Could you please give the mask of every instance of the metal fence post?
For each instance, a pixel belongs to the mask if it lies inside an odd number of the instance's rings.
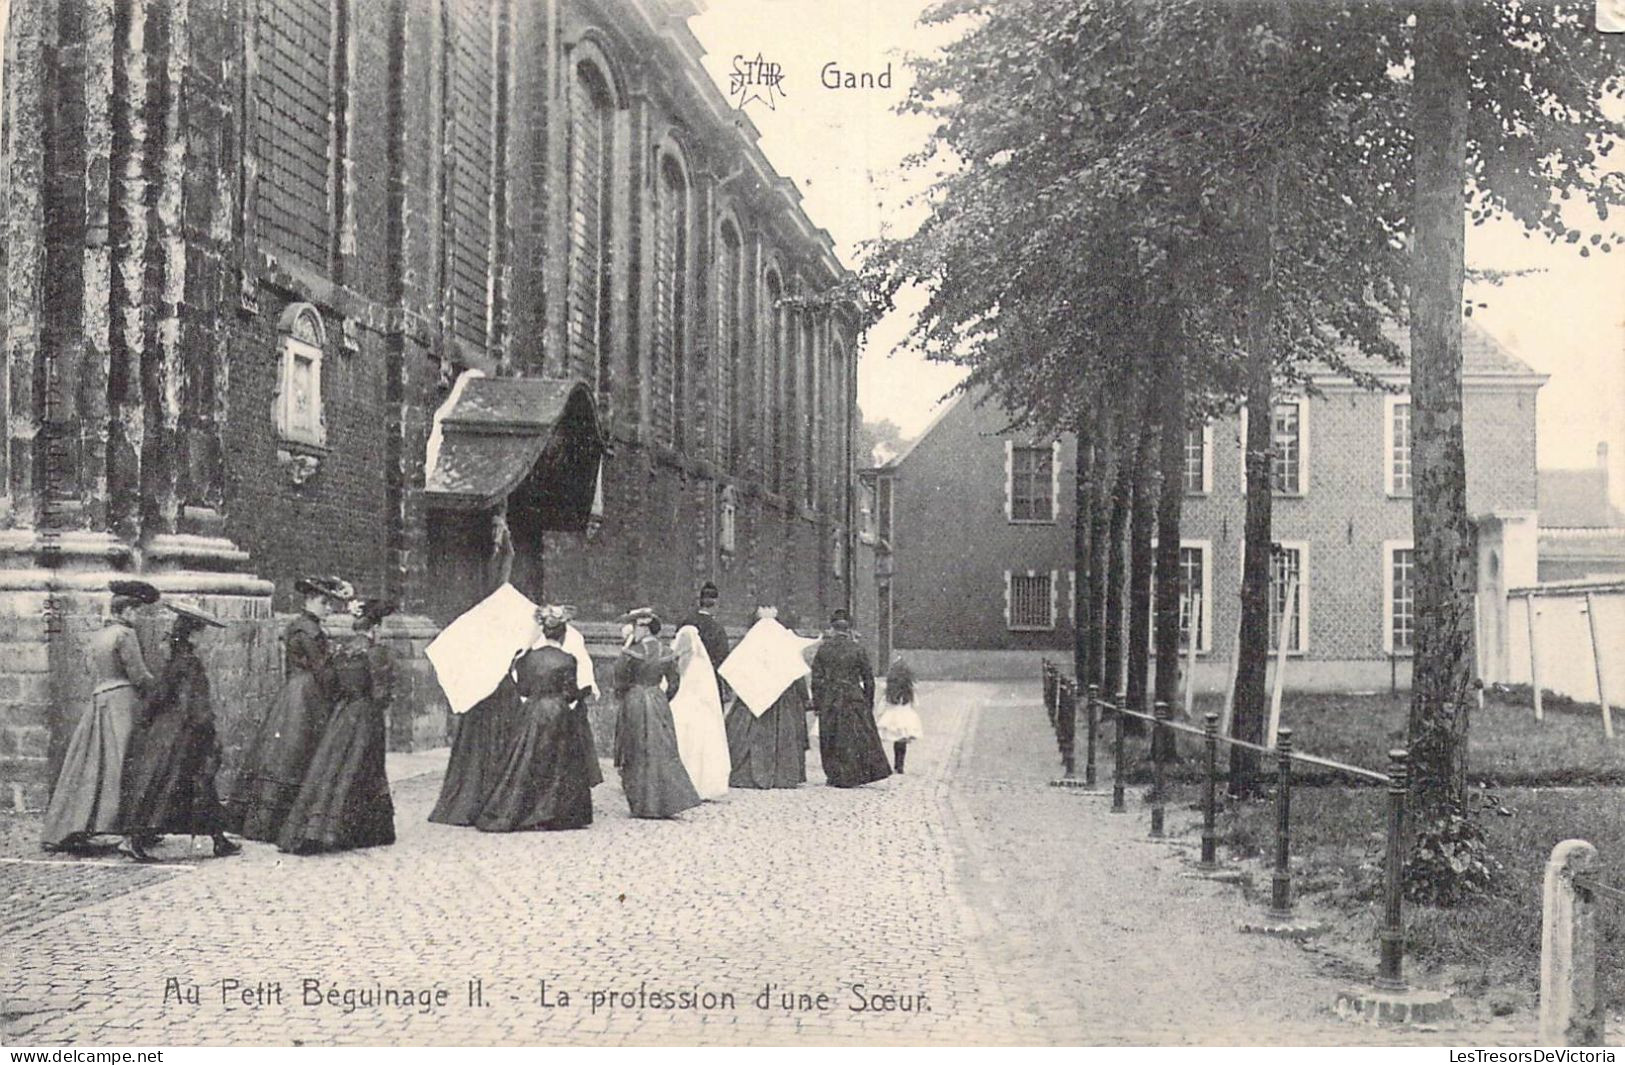
[[[1127,715],[1123,712],[1126,705],[1126,692],[1120,690],[1117,694],[1115,721],[1114,754],[1114,775],[1111,813],[1126,813],[1125,790],[1125,731]]]
[[[1557,844],[1547,864],[1544,877],[1539,1040],[1548,1045],[1601,1046],[1604,1034],[1603,1005],[1596,982],[1597,923],[1592,892],[1575,878],[1596,866],[1597,850],[1589,842],[1571,839]]]
[[[1272,877],[1271,904],[1267,913],[1270,919],[1280,921],[1290,919],[1292,906],[1289,860],[1289,829],[1290,807],[1292,729],[1283,727],[1278,730],[1276,750],[1277,754],[1278,778],[1276,801],[1277,827],[1274,870]]]
[[[1066,730],[1068,739],[1063,752],[1064,778],[1069,781],[1075,779],[1076,773],[1075,755],[1076,719],[1076,681],[1064,677],[1060,683],[1058,698],[1058,715],[1068,723]]]
[[[1089,684],[1086,691],[1087,705],[1087,722],[1085,780],[1086,786],[1093,788],[1097,782],[1096,749],[1099,711],[1098,684]]]
[[[1201,843],[1201,857],[1198,868],[1204,871],[1212,871],[1217,868],[1216,791],[1218,736],[1218,713],[1208,712],[1205,716],[1204,736],[1206,759],[1206,768],[1203,799],[1204,803],[1203,825]]]
[[[1159,756],[1168,740],[1164,726],[1169,716],[1169,704],[1165,701],[1156,701],[1154,708],[1153,736],[1152,740],[1153,774],[1151,825],[1151,838],[1164,839],[1166,777],[1165,760]]]
[[[1404,932],[1402,915],[1404,848],[1404,816],[1408,785],[1407,750],[1397,749],[1389,752],[1389,772],[1384,901],[1384,921],[1379,935],[1380,957],[1376,986],[1385,991],[1403,991],[1408,987],[1403,974]]]

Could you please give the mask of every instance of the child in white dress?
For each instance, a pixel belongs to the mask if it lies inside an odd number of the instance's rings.
[[[899,656],[894,659],[886,676],[885,700],[877,717],[877,725],[882,741],[892,744],[895,773],[903,774],[907,746],[909,741],[923,736],[923,725],[914,704],[914,675],[904,660]]]

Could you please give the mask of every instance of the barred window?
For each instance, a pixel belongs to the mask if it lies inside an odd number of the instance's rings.
[[[1039,446],[1012,446],[1010,451],[1009,512],[1011,521],[1051,522],[1055,520],[1053,491],[1054,471],[1054,450],[1051,445]]]
[[[1033,573],[1019,574],[1007,572],[1008,627],[1013,630],[1028,629],[1052,629],[1054,625],[1054,588],[1053,575],[1049,573]]]
[[[330,0],[259,0],[257,31],[258,72],[253,88],[257,110],[255,145],[258,162],[256,229],[260,240],[268,249],[326,273],[329,267],[333,228],[332,219],[334,60],[333,12]]]
[[[446,5],[445,12],[449,55],[447,87],[449,192],[446,215],[446,283],[452,333],[457,337],[481,348],[487,344],[490,274],[492,170],[494,126],[494,22],[490,3],[466,2]]]
[[[654,415],[660,440],[679,450],[686,445],[685,432],[686,380],[686,317],[688,258],[688,186],[678,161],[666,155],[661,164],[654,231],[655,285],[653,363],[654,387],[658,401]]]
[[[1303,565],[1303,551],[1301,547],[1276,544],[1271,559],[1270,606],[1270,646],[1278,649],[1281,641],[1281,625],[1288,601],[1288,587],[1294,588],[1292,621],[1287,640],[1288,651],[1299,652],[1304,649],[1304,607],[1307,601],[1306,590],[1306,577]]]
[[[718,345],[717,371],[718,375],[717,434],[718,457],[723,469],[736,470],[740,452],[739,427],[739,368],[741,337],[740,320],[743,292],[743,260],[738,232],[731,223],[723,223],[718,258],[718,306],[717,323]]]
[[[1272,485],[1276,493],[1294,495],[1301,493],[1300,461],[1301,441],[1300,407],[1295,401],[1275,405],[1272,427],[1273,458],[1272,463]]]
[[[1411,470],[1412,437],[1411,432],[1411,403],[1407,400],[1393,402],[1391,407],[1389,464],[1390,478],[1390,494],[1405,495],[1412,491]]]
[[[595,65],[585,62],[578,64],[569,102],[570,116],[568,173],[569,187],[569,248],[566,293],[566,335],[570,365],[594,377],[600,403],[607,412],[612,395],[611,350],[612,226],[614,131],[614,104],[608,85]]]
[[[1391,592],[1390,620],[1389,621],[1392,652],[1407,652],[1412,650],[1415,630],[1414,567],[1414,550],[1410,548],[1394,548],[1391,552],[1389,579]]]

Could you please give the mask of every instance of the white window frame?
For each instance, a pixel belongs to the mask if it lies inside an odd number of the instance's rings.
[[[737,539],[737,491],[733,485],[727,485],[722,488],[719,501],[719,550],[724,554],[730,556],[736,553]]]
[[[1273,544],[1283,549],[1296,550],[1299,554],[1299,596],[1297,625],[1300,635],[1299,648],[1287,650],[1288,657],[1303,657],[1309,652],[1311,631],[1310,625],[1311,561],[1310,542],[1302,540],[1274,540]],[[1273,639],[1270,644],[1269,652],[1272,660],[1278,652],[1277,644]],[[1270,596],[1270,608],[1273,612],[1273,592]],[[1244,549],[1240,553],[1244,559],[1245,553]],[[1273,570],[1271,583],[1273,587]]]
[[[1192,490],[1187,485],[1185,493],[1188,496],[1206,496],[1211,494],[1213,486],[1213,426],[1210,420],[1202,425],[1202,463],[1201,486],[1200,490]]]
[[[1307,396],[1284,397],[1276,401],[1277,405],[1296,403],[1298,407],[1299,427],[1298,472],[1298,492],[1274,492],[1275,498],[1304,498],[1309,494],[1310,486],[1309,474],[1310,468],[1310,402]],[[1239,478],[1242,496],[1247,493],[1247,479],[1246,464],[1247,450],[1248,410],[1244,405],[1240,410]]]
[[[326,448],[327,431],[323,390],[323,353],[325,345],[325,328],[320,312],[310,303],[294,303],[285,309],[279,322],[277,342],[278,362],[278,384],[272,410],[279,440],[321,448]],[[309,364],[311,420],[307,422],[296,421],[294,405],[294,383],[296,371],[302,363]]]
[[[1045,575],[1043,571],[1032,569],[1021,571],[1014,571],[1006,569],[1004,573],[1004,616],[1007,630],[1013,632],[1051,632],[1055,630],[1057,610],[1058,571],[1048,571],[1049,587],[1049,618],[1047,625],[1017,625],[1013,623],[1013,576],[1036,578]]]
[[[1212,541],[1208,539],[1180,539],[1180,550],[1193,549],[1199,550],[1202,556],[1203,574],[1201,595],[1203,603],[1201,622],[1197,636],[1197,655],[1201,656],[1211,652],[1212,634],[1212,604],[1213,556]],[[1150,633],[1151,655],[1155,659],[1155,600],[1156,576],[1153,568],[1150,590],[1151,594],[1152,624]],[[1153,556],[1158,542],[1153,538],[1152,545]]]
[[[1408,466],[1411,483],[1402,488],[1396,487],[1395,468],[1396,452],[1395,409],[1402,404],[1409,408],[1411,417],[1415,413],[1409,394],[1390,394],[1384,396],[1383,417],[1383,450],[1384,462],[1383,473],[1385,494],[1391,498],[1409,498],[1413,495],[1414,477],[1414,428],[1408,415],[1408,423],[1411,427],[1411,440],[1408,444],[1409,452]]]
[[[1017,443],[1008,437],[1004,441],[1004,506],[1007,523],[1015,525],[1054,525],[1058,523],[1060,504],[1060,480],[1061,444],[1058,440],[1051,443],[1051,515],[1047,518],[1029,518],[1017,519],[1013,517],[1013,453]],[[1021,448],[1035,450],[1041,448],[1042,444],[1022,443]]]
[[[1400,550],[1409,550],[1413,552],[1412,600],[1413,634],[1414,641],[1415,610],[1414,539],[1399,540],[1385,540],[1381,545],[1382,613],[1382,644],[1384,654],[1410,658],[1415,648],[1396,649],[1393,641],[1394,603],[1393,572],[1395,551]]]

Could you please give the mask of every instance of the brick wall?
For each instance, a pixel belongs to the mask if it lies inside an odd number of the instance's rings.
[[[1004,414],[991,406],[978,409],[969,396],[956,404],[902,462],[895,475],[896,641],[901,648],[1070,652],[1071,636],[1067,605],[1071,590],[1074,448],[1071,436],[1062,440],[1057,521],[1051,525],[1014,525],[1005,517]],[[1308,405],[1308,493],[1300,498],[1276,495],[1273,510],[1274,539],[1309,543],[1307,661],[1373,660],[1383,658],[1384,541],[1410,539],[1412,499],[1385,493],[1384,396],[1335,385]],[[1535,383],[1469,389],[1465,409],[1469,512],[1534,509]],[[1211,492],[1185,497],[1181,539],[1208,542],[1213,598],[1210,648],[1198,657],[1207,662],[1228,661],[1239,619],[1239,589],[1244,511],[1239,418],[1213,424]],[[1060,573],[1054,632],[1010,632],[1004,618],[1004,570]]]

